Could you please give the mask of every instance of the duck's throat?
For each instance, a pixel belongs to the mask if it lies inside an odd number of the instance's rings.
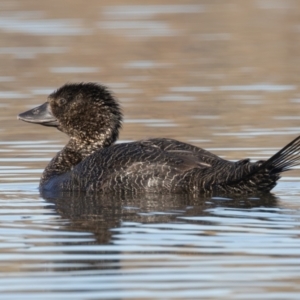
[[[42,185],[50,179],[59,176],[68,172],[83,159],[80,153],[72,151],[73,150],[66,147],[65,148],[56,154],[56,155],[50,162],[44,171],[41,178],[40,185]]]
[[[94,143],[84,144],[74,139],[70,139],[67,145],[59,152],[56,155],[50,162],[46,168],[43,173],[40,181],[40,185],[44,184],[49,180],[53,178],[57,178],[59,176],[67,173],[72,170],[72,168],[79,164],[84,158],[90,155],[97,150],[103,148],[103,143]]]

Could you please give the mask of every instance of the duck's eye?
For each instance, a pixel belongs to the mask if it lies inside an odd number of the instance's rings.
[[[60,98],[57,102],[58,105],[61,106],[65,105],[67,102],[67,100],[63,98]]]

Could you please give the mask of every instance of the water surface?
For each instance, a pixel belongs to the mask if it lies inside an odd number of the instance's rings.
[[[84,81],[102,82],[110,87],[122,105],[125,121],[120,137],[122,142],[151,137],[175,138],[207,149],[227,159],[235,160],[247,157],[257,160],[269,157],[299,134],[299,98],[300,4],[296,1],[189,1],[164,1],[159,4],[148,1],[141,3],[118,1],[59,1],[45,2],[18,0],[1,2],[0,27],[0,121],[0,299],[255,299],[300,299],[300,198],[299,169],[285,174],[270,196],[258,197],[194,197],[187,195],[112,196],[75,194],[38,194],[38,180],[47,163],[66,142],[68,138],[53,129],[26,124],[16,120],[17,114],[45,101],[48,94],[65,82]]]

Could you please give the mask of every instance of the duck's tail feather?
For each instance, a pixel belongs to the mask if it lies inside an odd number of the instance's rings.
[[[246,162],[244,171],[245,169],[249,173],[245,176],[238,176],[238,178],[220,185],[219,186],[219,190],[232,193],[245,193],[268,192],[275,186],[277,181],[280,177],[280,173],[290,170],[294,166],[300,165],[300,136],[299,136],[279,151],[266,161],[259,161],[255,163]]]
[[[271,170],[269,171],[276,174],[290,170],[292,167],[300,165],[300,136],[297,137],[297,138],[292,141],[275,154],[261,165],[260,169],[264,169],[265,168]]]

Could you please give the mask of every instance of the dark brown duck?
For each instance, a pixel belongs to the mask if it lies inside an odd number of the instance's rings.
[[[117,139],[122,120],[122,115],[118,104],[112,95],[104,86],[94,83],[80,83],[78,84],[67,84],[63,86],[49,96],[47,102],[40,106],[19,115],[18,118],[24,121],[54,127],[68,135],[70,139],[66,146],[53,158],[44,171],[40,183],[40,190],[65,191],[79,191],[121,192],[190,193],[253,193],[268,192],[274,187],[282,172],[287,171],[292,167],[300,164],[300,137],[298,137],[266,161],[251,162],[247,159],[234,162],[225,160],[203,149],[171,139],[159,138],[126,143],[114,144]]]

